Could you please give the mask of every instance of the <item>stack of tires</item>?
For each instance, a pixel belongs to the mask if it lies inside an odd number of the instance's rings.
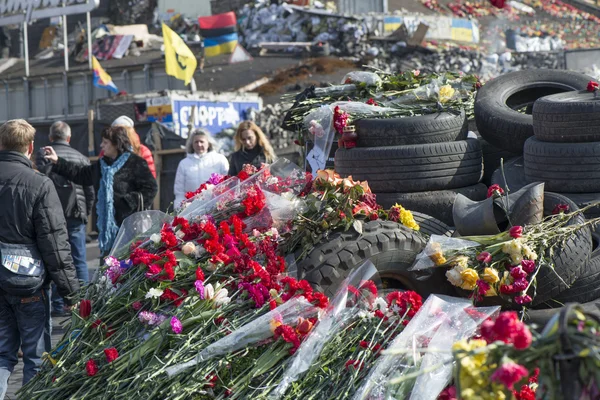
[[[397,202],[408,209],[432,216],[453,227],[452,208],[457,192],[462,194],[473,200],[481,200],[486,197],[487,189],[485,185],[479,183],[482,177],[482,154],[479,140],[467,138],[467,121],[464,111],[457,113],[444,112],[435,114],[402,118],[382,119],[366,119],[357,121],[356,130],[358,137],[356,149],[338,149],[335,155],[335,170],[342,176],[352,176],[355,180],[368,181],[372,192],[376,194],[378,203],[387,209]]]
[[[484,175],[483,182],[489,185],[494,183],[493,172],[500,167],[501,158],[505,163],[522,155],[525,141],[534,134],[532,112],[535,101],[543,96],[575,90],[585,89],[590,78],[585,75],[569,71],[551,70],[526,70],[513,72],[497,77],[486,84],[478,91],[475,106],[475,120],[481,143],[484,162]]]
[[[493,80],[484,86],[478,94],[475,105],[476,124],[480,135],[491,144],[519,156],[505,163],[502,171],[499,167],[492,175],[490,183],[508,187],[513,192],[532,182],[545,182],[546,202],[553,198],[555,203],[567,204],[571,212],[600,199],[600,99],[594,99],[594,94],[585,92],[590,77],[570,71],[542,70],[529,70],[507,74]],[[561,281],[550,280],[548,284],[537,289],[541,292],[535,305],[555,307],[567,302],[589,302],[600,298],[600,287],[597,283],[600,275],[599,235],[586,229],[575,235],[557,251],[567,262],[556,262]],[[586,213],[587,218],[600,216],[600,209]],[[579,224],[585,220],[583,216],[576,216]],[[552,211],[545,204],[545,215]],[[545,274],[554,274],[548,270]]]

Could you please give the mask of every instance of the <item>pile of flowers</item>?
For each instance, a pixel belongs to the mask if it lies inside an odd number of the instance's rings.
[[[300,135],[297,144],[303,146],[307,140],[314,141],[327,135],[330,131],[343,135],[346,128],[362,118],[398,118],[436,113],[441,111],[458,112],[463,108],[468,116],[473,116],[474,99],[476,90],[482,86],[477,76],[473,75],[447,73],[439,74],[428,74],[414,70],[396,74],[386,74],[382,72],[353,72],[344,77],[343,84],[324,88],[314,88],[300,95],[289,111],[284,123],[289,129],[299,131]],[[330,107],[329,114],[323,114],[322,107]]]
[[[282,161],[259,170],[247,165],[237,177],[214,176],[196,191],[188,194],[179,214],[172,217],[162,215],[156,228],[134,237],[118,239],[111,257],[107,257],[98,279],[84,289],[79,307],[73,314],[68,333],[46,358],[40,374],[19,392],[22,398],[35,399],[54,398],[191,398],[246,397],[249,386],[264,379],[274,379],[282,373],[285,361],[294,354],[327,308],[329,300],[324,294],[315,292],[307,282],[288,276],[285,255],[318,242],[332,229],[360,229],[361,221],[389,217],[377,204],[366,183],[341,178],[330,171],[319,172],[315,179],[287,161]],[[253,335],[247,346],[233,351],[230,345],[217,361],[196,367],[194,373],[165,377],[169,368],[189,361],[206,349],[212,349],[231,335],[239,338],[249,325],[267,315],[271,322],[263,325],[259,340]],[[387,305],[367,311],[385,317],[387,324],[399,330],[417,309],[421,299],[414,293],[408,302],[401,300],[409,295],[398,293],[388,300],[378,299],[377,304]],[[418,227],[407,210],[389,210],[391,220],[404,221],[414,228]],[[373,297],[378,294],[372,282],[366,286]],[[124,221],[124,229],[135,222],[135,215]]]
[[[525,306],[531,304],[536,295],[536,278],[542,268],[554,268],[552,257],[553,249],[583,229],[598,223],[598,219],[588,220],[583,223],[572,223],[574,216],[586,210],[570,212],[568,204],[558,204],[550,216],[545,218],[541,223],[527,226],[512,226],[508,231],[492,236],[483,236],[455,238],[432,236],[423,252],[417,256],[417,262],[413,268],[417,270],[433,267],[447,267],[446,277],[453,286],[469,292],[475,303],[483,301],[484,297],[499,297],[508,305]],[[497,185],[492,185],[488,191],[488,197],[504,195],[502,189]]]

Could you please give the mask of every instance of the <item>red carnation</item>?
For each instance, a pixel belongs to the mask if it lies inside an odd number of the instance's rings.
[[[113,348],[108,348],[104,350],[104,352],[106,359],[107,362],[110,363],[118,358],[119,354],[116,348],[112,347]]]
[[[599,83],[594,81],[589,81],[587,85],[587,91],[589,92],[593,92],[599,89]]]
[[[513,362],[507,362],[500,367],[492,374],[491,379],[493,381],[502,383],[507,388],[512,390],[514,385],[529,374],[526,368],[520,365]]]
[[[96,375],[98,372],[98,368],[96,363],[93,359],[89,359],[91,360],[88,360],[85,367],[86,369],[87,375],[91,377]]]
[[[570,206],[567,204],[559,204],[557,205],[556,205],[552,212],[553,215],[564,213],[568,213],[570,209]]]
[[[489,198],[495,195],[496,195],[500,196],[504,194],[504,190],[497,184],[496,184],[489,186],[487,193],[487,197]]]

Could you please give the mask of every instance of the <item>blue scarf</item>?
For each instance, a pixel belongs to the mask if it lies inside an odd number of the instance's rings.
[[[113,165],[107,165],[103,158],[100,160],[101,170],[101,177],[100,186],[98,194],[97,211],[98,219],[97,223],[99,232],[98,240],[100,249],[102,254],[106,254],[111,248],[118,232],[119,228],[116,223],[115,217],[114,200],[114,191],[113,187],[114,181],[114,176],[122,167],[131,155],[131,152],[125,152],[114,161]]]

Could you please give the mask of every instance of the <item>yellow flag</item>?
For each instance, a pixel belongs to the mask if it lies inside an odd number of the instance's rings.
[[[165,50],[166,72],[167,74],[184,81],[187,86],[190,83],[192,79],[197,66],[197,61],[195,56],[180,36],[176,34],[173,30],[163,23],[162,26]]]

